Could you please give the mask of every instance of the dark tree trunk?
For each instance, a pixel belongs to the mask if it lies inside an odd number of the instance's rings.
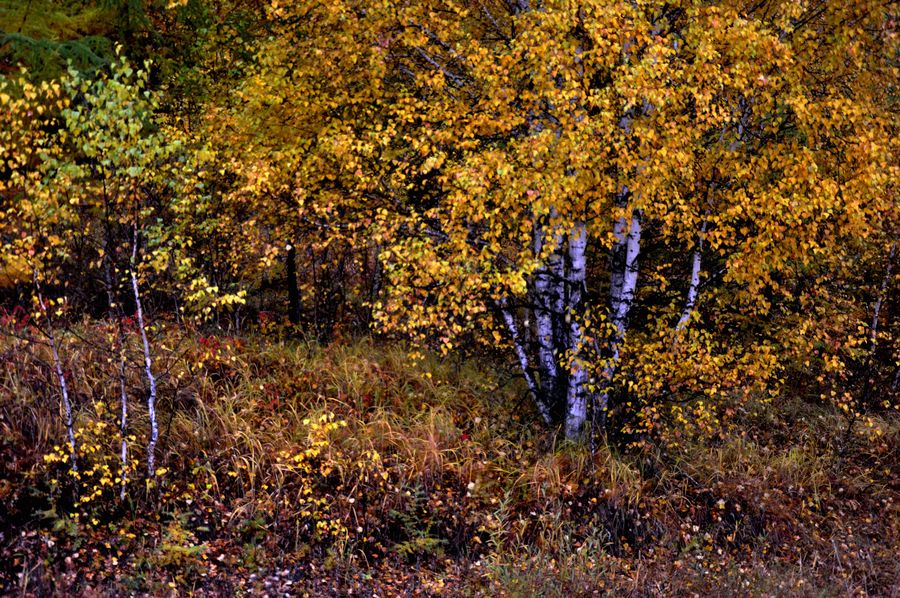
[[[300,299],[297,279],[296,260],[296,250],[293,245],[289,245],[286,258],[286,281],[289,303],[289,311],[288,315],[290,323],[294,325],[299,324],[300,314]]]

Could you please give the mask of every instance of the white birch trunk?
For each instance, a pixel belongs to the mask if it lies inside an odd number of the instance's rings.
[[[126,494],[126,489],[128,478],[127,451],[127,417],[128,413],[127,406],[126,373],[126,363],[124,346],[121,351],[119,376],[121,408],[120,418],[120,430],[121,440],[120,455],[122,471],[121,478],[120,499],[124,501]]]
[[[122,322],[118,321],[117,326],[117,334],[113,350],[118,349],[120,356],[119,368],[120,406],[120,436],[121,444],[120,448],[121,476],[120,501],[125,499],[128,477],[127,454],[127,404],[126,371],[125,336],[122,327]],[[110,245],[108,241],[104,247],[104,270],[110,317],[113,321],[120,320],[121,313],[115,300],[114,279],[111,271],[109,249]]]
[[[556,331],[554,325],[554,317],[558,317],[561,310],[562,297],[560,292],[562,259],[559,253],[560,249],[558,240],[546,265],[540,267],[535,276],[535,290],[537,306],[534,313],[538,350],[538,359],[541,376],[541,389],[546,397],[555,397],[559,382],[559,370],[555,348]],[[534,254],[539,259],[544,249],[544,231],[536,224],[534,235]]]
[[[550,257],[548,261],[548,268],[550,275],[550,306],[553,317],[557,318],[561,318],[564,311],[566,278],[565,273],[565,263],[563,255],[563,238],[561,234],[556,234],[554,240],[556,249]],[[551,213],[551,217],[556,217],[557,213],[555,209]]]
[[[546,424],[550,425],[552,421],[548,406],[544,401],[539,388],[532,374],[528,356],[522,343],[520,337],[517,324],[513,315],[506,306],[504,301],[500,301],[500,305],[502,314],[509,333],[512,340],[519,364],[533,400]]]
[[[613,231],[615,241],[614,242],[611,253],[610,278],[610,304],[614,311],[620,300],[624,281],[624,274],[627,220],[624,214],[615,220]],[[616,203],[617,207],[624,209],[626,206],[625,199],[627,196],[628,191],[626,187],[620,195]]]
[[[620,358],[620,347],[627,331],[627,320],[633,300],[638,278],[638,260],[640,252],[641,228],[640,213],[633,209],[631,217],[631,226],[624,240],[625,261],[621,275],[622,284],[618,294],[611,297],[612,322],[614,328],[612,337],[609,342],[610,357],[602,372],[604,389],[598,397],[595,408],[604,415],[608,407],[609,395],[611,382],[616,372]]]
[[[682,331],[687,325],[695,307],[698,296],[701,270],[702,266],[702,258],[703,236],[705,233],[707,224],[705,220],[701,227],[701,232],[692,255],[692,266],[690,282],[683,312],[676,326],[676,332]]]
[[[152,370],[152,361],[148,339],[145,327],[138,282],[135,271],[135,266],[137,246],[137,241],[135,237],[130,273],[133,293],[136,306],[136,312],[143,348],[145,367],[145,372],[149,386],[149,393],[147,403],[151,430],[147,449],[148,457],[148,477],[155,478],[155,450],[158,439],[158,427],[155,407],[157,394],[156,380]]]
[[[568,348],[571,361],[566,400],[565,435],[569,439],[576,439],[580,437],[587,417],[588,395],[587,383],[589,377],[586,363],[582,355],[584,340],[583,331],[576,311],[579,307],[586,274],[586,258],[587,236],[586,225],[582,222],[577,222],[569,234],[568,242],[569,270],[568,280],[570,293],[569,308],[566,318],[568,325]]]
[[[880,291],[873,309],[873,316],[870,328],[870,339],[873,352],[877,345],[877,337],[880,314],[884,298],[887,293],[888,288],[891,281],[892,270],[896,249],[896,242],[891,245],[888,257],[885,274],[881,284]]]
[[[37,273],[35,271],[34,280],[40,309],[47,323],[47,334],[51,349],[55,372],[60,388],[62,404],[64,410],[65,424],[70,453],[71,470],[74,474],[78,472],[76,450],[77,446],[74,431],[73,411],[63,370],[56,340],[53,330],[52,318],[48,310],[43,297]]]
[[[640,244],[642,228],[639,211],[632,211],[630,228],[626,238],[626,259],[622,279],[622,288],[614,314],[613,320],[616,330],[616,338],[619,342],[625,335],[627,319],[633,300],[638,278],[638,259],[640,252]]]

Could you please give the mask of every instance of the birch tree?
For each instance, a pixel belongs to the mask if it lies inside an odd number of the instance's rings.
[[[862,0],[847,3],[759,2],[524,2],[448,0],[410,4],[385,2],[271,5],[274,38],[261,49],[258,66],[241,89],[254,128],[263,132],[248,145],[267,157],[259,173],[279,172],[278,155],[288,164],[305,205],[359,225],[355,233],[378,240],[386,283],[376,305],[380,328],[447,351],[472,338],[509,348],[540,416],[572,439],[582,438],[588,421],[604,421],[604,413],[629,406],[629,396],[664,397],[674,389],[673,352],[703,372],[704,395],[722,397],[736,378],[775,376],[770,344],[727,341],[770,312],[783,295],[782,281],[795,267],[809,267],[829,244],[866,231],[865,220],[878,211],[868,199],[890,169],[890,132],[877,82],[890,79],[884,61],[889,33],[886,3]],[[707,305],[732,333],[707,328]],[[837,147],[854,148],[850,161]],[[683,367],[678,384],[691,384]]]
[[[34,273],[40,315],[48,326],[56,376],[62,393],[69,444],[74,446],[73,413],[52,324],[52,309],[41,287],[83,284],[92,268],[99,268],[97,279],[104,280],[110,317],[121,320],[124,315],[116,298],[119,274],[126,271],[138,323],[148,389],[147,412],[149,420],[148,475],[155,475],[154,457],[158,434],[156,411],[157,387],[150,351],[145,306],[139,280],[151,272],[159,278],[191,279],[191,295],[198,304],[216,292],[189,268],[170,269],[172,263],[182,263],[179,252],[190,241],[178,236],[178,209],[184,209],[182,194],[190,194],[192,182],[181,142],[164,131],[154,117],[155,99],[147,90],[148,69],[134,70],[126,61],[119,61],[106,73],[87,75],[72,71],[58,83],[31,84],[25,81],[0,82],[0,101],[10,109],[5,115],[13,126],[3,128],[4,163],[14,168],[0,186],[4,215],[2,265],[8,276],[21,279],[29,267]],[[109,351],[121,362],[119,370],[121,449],[123,491],[128,477],[127,440],[128,393],[125,387],[126,343],[121,328]],[[76,245],[91,257],[81,272],[69,265]]]
[[[71,472],[78,475],[78,464],[75,422],[76,415],[62,359],[56,316],[61,315],[65,304],[64,297],[55,298],[47,295],[47,285],[57,287],[61,261],[66,254],[63,232],[75,218],[73,212],[64,200],[49,193],[43,183],[44,171],[40,166],[42,159],[52,159],[58,155],[58,149],[52,144],[50,132],[56,124],[53,115],[67,104],[62,87],[58,83],[33,84],[24,77],[0,79],[0,166],[3,170],[0,183],[0,269],[7,284],[31,282],[36,310],[34,316],[50,350],[52,376],[58,388]]]

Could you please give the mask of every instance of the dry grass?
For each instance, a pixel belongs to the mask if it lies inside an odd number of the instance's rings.
[[[326,346],[261,338],[208,338],[172,329],[160,333],[154,345],[161,379],[159,464],[168,470],[154,486],[133,479],[125,505],[105,493],[101,503],[82,514],[51,481],[62,474],[41,460],[63,437],[46,347],[3,340],[4,367],[0,376],[0,428],[3,463],[0,499],[11,507],[2,529],[7,564],[0,580],[5,592],[30,587],[53,591],[92,587],[156,592],[170,582],[180,589],[201,588],[212,594],[255,588],[249,574],[277,565],[297,573],[305,562],[318,562],[333,590],[421,587],[432,593],[527,596],[578,596],[598,590],[635,595],[712,594],[889,595],[897,579],[897,418],[887,413],[877,421],[878,432],[858,427],[845,436],[845,420],[825,407],[789,401],[761,409],[721,437],[627,453],[608,447],[557,446],[522,408],[521,387],[499,382],[496,365],[427,358],[413,362],[403,347],[364,341]],[[101,450],[116,451],[116,364],[107,360],[102,329],[86,324],[64,336],[63,355],[71,377],[79,427],[101,420],[111,423]],[[129,370],[131,433],[143,440],[147,429],[140,369]],[[307,474],[291,458],[315,447]],[[95,573],[72,575],[66,557],[78,552],[77,567]],[[212,561],[223,578],[198,578]],[[311,572],[294,576],[318,594]],[[331,421],[345,423],[318,433],[311,425]],[[54,516],[41,520],[34,512],[52,507]],[[83,546],[114,546],[91,554]],[[140,440],[130,449],[143,458]]]

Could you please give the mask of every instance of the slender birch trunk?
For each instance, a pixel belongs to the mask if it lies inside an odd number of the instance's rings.
[[[569,439],[576,439],[580,436],[587,417],[588,395],[587,383],[589,377],[586,363],[582,354],[584,343],[584,336],[579,318],[582,290],[584,286],[586,273],[587,230],[584,222],[576,222],[569,235],[568,244],[569,270],[568,274],[569,292],[569,311],[566,316],[568,327],[568,348],[571,361],[566,400],[565,436]]]
[[[891,280],[893,264],[896,251],[896,241],[891,246],[889,253],[885,272],[877,299],[873,309],[873,313],[872,322],[870,328],[870,341],[873,352],[877,345],[877,336],[881,309]]]
[[[115,283],[111,272],[109,250],[110,243],[108,241],[105,248],[104,263],[104,270],[110,317],[114,320],[117,329],[114,350],[117,349],[119,353],[119,370],[118,374],[120,397],[120,447],[121,477],[120,500],[125,499],[128,476],[128,469],[127,456],[128,452],[127,439],[127,417],[128,413],[126,379],[126,367],[125,336],[122,329],[121,312],[115,298]]]
[[[694,249],[692,257],[692,265],[690,282],[683,312],[676,326],[676,332],[682,331],[687,325],[695,307],[698,296],[701,270],[702,266],[702,257],[703,237],[705,233],[707,225],[705,220],[702,225],[699,237]]]
[[[554,239],[556,248],[548,260],[549,283],[548,303],[549,302],[553,338],[551,356],[557,371],[556,385],[553,389],[552,397],[554,401],[559,399],[565,385],[565,372],[560,369],[560,357],[565,353],[568,331],[564,319],[566,309],[567,291],[566,261],[563,244],[563,235],[557,234]],[[556,211],[553,209],[552,216],[556,217]]]
[[[881,310],[891,282],[894,260],[896,252],[896,241],[891,246],[888,256],[885,272],[873,310],[873,314],[869,334],[869,342],[864,389],[861,394],[863,403],[867,401],[874,383],[873,370],[875,366],[874,362],[878,345],[878,329],[880,321]],[[892,391],[896,389],[900,380],[900,367],[895,373],[891,386]]]
[[[616,340],[620,342],[624,337],[627,326],[627,319],[634,297],[637,284],[638,272],[638,259],[640,252],[640,243],[642,231],[642,226],[638,210],[632,210],[630,229],[626,237],[626,259],[623,272],[621,292],[613,314],[613,323],[615,327]]]
[[[126,494],[126,490],[128,479],[128,469],[127,420],[128,412],[126,382],[126,362],[124,346],[120,348],[119,378],[120,390],[120,404],[121,408],[120,419],[120,435],[121,439],[120,456],[122,469],[121,478],[120,499],[124,501]]]
[[[556,352],[556,329],[553,319],[559,315],[558,309],[562,301],[559,287],[560,283],[558,272],[561,268],[561,258],[558,240],[546,265],[542,265],[535,275],[535,293],[537,306],[534,310],[535,327],[538,349],[538,360],[541,376],[541,389],[544,395],[552,401],[559,387],[559,371]],[[544,231],[536,224],[534,235],[534,254],[539,260],[544,248]]]
[[[548,426],[552,423],[551,413],[541,393],[537,383],[533,376],[527,353],[522,343],[517,324],[514,316],[507,306],[505,301],[500,301],[500,308],[506,325],[514,346],[519,364],[533,400],[538,409],[541,416]]]
[[[77,446],[75,436],[74,428],[73,411],[57,345],[56,338],[54,334],[52,318],[44,300],[36,269],[33,274],[40,310],[47,323],[47,335],[51,349],[55,372],[60,388],[62,404],[64,409],[65,423],[70,453],[71,469],[72,473],[78,473],[76,450]]]
[[[611,310],[613,330],[612,336],[609,341],[609,350],[610,356],[602,372],[602,377],[605,388],[598,397],[594,408],[604,415],[608,407],[609,395],[611,382],[617,369],[620,358],[620,347],[627,331],[627,320],[633,300],[638,278],[638,260],[640,252],[641,226],[640,214],[637,210],[633,210],[631,216],[631,223],[628,232],[621,241],[625,247],[618,248],[614,246],[614,251],[619,248],[623,251],[625,259],[620,274],[613,273],[613,277],[618,277],[621,281],[621,287],[614,284],[611,290]]]
[[[626,233],[628,222],[624,213],[616,219],[613,227],[614,243],[611,251],[610,262],[610,307],[614,311],[620,300],[624,281],[626,242]],[[619,196],[616,202],[616,206],[623,210],[627,207],[627,187]]]
[[[137,322],[140,332],[143,348],[145,367],[145,372],[149,386],[149,393],[147,403],[151,429],[147,450],[148,456],[148,477],[155,478],[155,450],[158,439],[158,426],[156,414],[156,403],[157,393],[156,380],[152,370],[152,361],[148,339],[145,327],[138,282],[135,270],[137,249],[137,234],[135,234],[131,263],[130,274],[136,309]]]

